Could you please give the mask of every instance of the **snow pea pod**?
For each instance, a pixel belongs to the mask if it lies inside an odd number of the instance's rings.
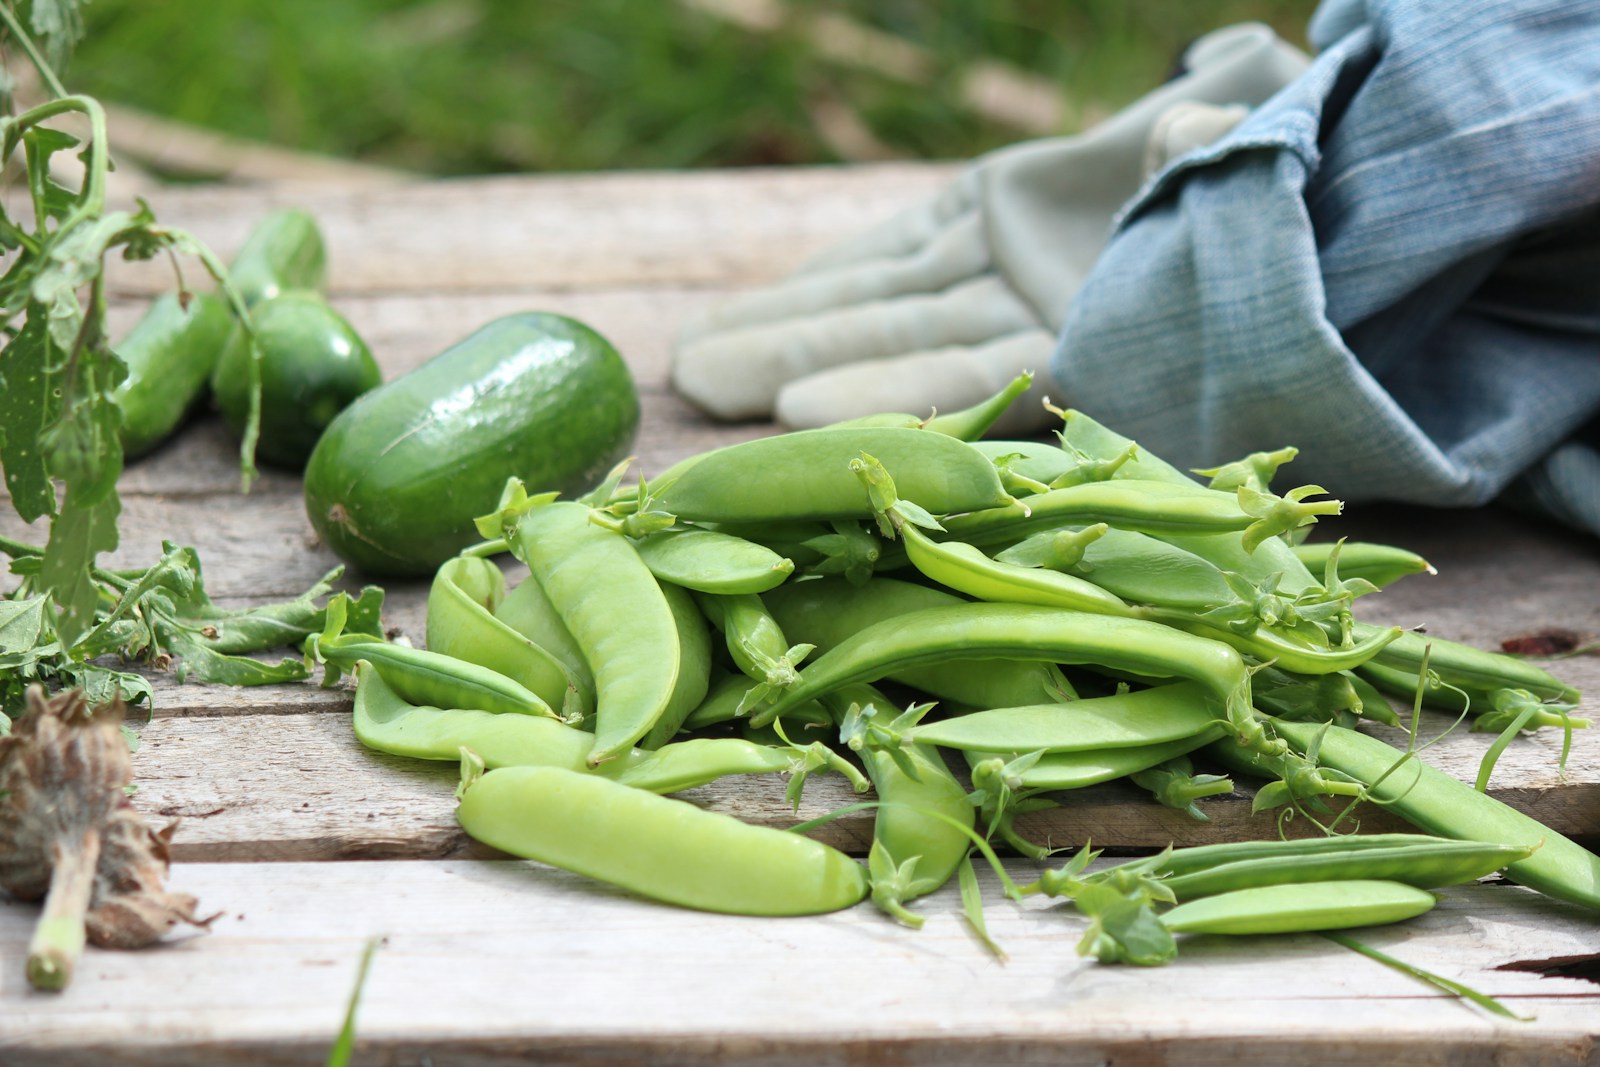
[[[908,557],[917,570],[939,584],[985,601],[1038,604],[1113,615],[1129,616],[1128,606],[1117,596],[1088,581],[1056,571],[1016,566],[989,557],[973,545],[958,541],[935,541],[909,522],[900,531]]]
[[[894,426],[914,428],[943,434],[966,442],[976,442],[1032,384],[1034,374],[1030,370],[1017,376],[995,394],[970,407],[943,414],[937,412],[926,418],[899,412],[878,413],[831,424],[831,428],[871,426]]]
[[[1091,750],[1046,752],[1017,775],[1021,785],[1029,790],[1058,791],[1077,789],[1131,775],[1193,751],[1221,737],[1225,731],[1221,723],[1214,722],[1199,734],[1164,743]]]
[[[1130,530],[1103,528],[1099,535],[1086,541],[1074,558],[1060,565],[1042,564],[1089,581],[1127,601],[1165,606],[1199,612],[1228,602],[1233,595],[1219,568],[1208,560],[1166,541]],[[1038,534],[998,554],[996,558],[1010,562],[1039,557],[1038,544],[1060,536],[1062,531],[1052,530]]]
[[[766,591],[785,581],[794,569],[794,562],[761,545],[730,534],[695,528],[673,528],[649,535],[636,543],[640,557],[659,580],[701,592],[720,594],[753,594]]]
[[[1403,548],[1371,542],[1344,541],[1340,542],[1309,542],[1291,546],[1295,556],[1313,573],[1322,573],[1334,551],[1338,552],[1338,574],[1344,579],[1361,578],[1381,588],[1405,576],[1420,573],[1437,574],[1435,569],[1424,557]]]
[[[536,579],[530,576],[518,583],[492,609],[496,617],[515,631],[552,655],[564,668],[569,679],[578,689],[582,706],[587,709],[593,709],[595,696],[594,678],[579,648]]]
[[[873,740],[869,732],[852,741],[879,799],[869,860],[872,902],[905,925],[920,928],[923,918],[905,908],[907,902],[937,890],[948,882],[970,850],[977,812],[964,787],[935,749],[906,741],[895,741],[893,751]],[[824,702],[834,721],[842,726],[861,708],[872,707],[880,713],[893,714],[893,705],[879,692],[869,685],[853,685],[829,694]]]
[[[623,754],[647,733],[665,711],[677,685],[682,657],[674,614],[660,586],[625,535],[590,522],[587,505],[558,501],[534,505],[517,517],[514,535],[509,539],[515,554],[528,566],[589,664],[596,681],[595,747],[588,758],[592,766]]]
[[[1091,663],[1155,678],[1185,678],[1200,683],[1220,704],[1228,721],[1244,743],[1268,752],[1282,751],[1283,743],[1266,735],[1250,704],[1249,673],[1241,657],[1228,646],[1150,622],[1029,605],[975,603],[927,609],[868,627],[823,654],[801,672],[800,681],[754,718],[758,725],[784,713],[789,707],[843,685],[873,680],[920,663],[953,658],[1026,658],[1058,663]]]
[[[1056,704],[979,711],[914,726],[906,736],[915,742],[976,752],[1082,751],[1161,744],[1189,739],[1216,726],[1222,707],[1203,685],[1194,682],[1179,683]]]
[[[1241,532],[1257,520],[1243,510],[1234,495],[1206,489],[1196,484],[1185,486],[1162,482],[1115,479],[1106,481],[1089,482],[1040,493],[1017,502],[952,516],[943,523],[949,537],[979,545],[1018,540],[1032,533],[1061,526],[1104,522],[1119,528],[1148,532],[1219,534]],[[908,492],[902,492],[903,498],[923,503]]]
[[[1503,688],[1526,689],[1542,699],[1575,702],[1582,696],[1579,692],[1532,663],[1458,642],[1411,632],[1402,632],[1398,638],[1387,644],[1371,658],[1377,666],[1403,669],[1415,675],[1425,667],[1446,682],[1468,689],[1485,691]],[[1356,622],[1352,635],[1362,642],[1380,628]]]
[[[551,718],[514,714],[500,714],[477,709],[411,704],[390,686],[368,660],[356,663],[357,686],[352,720],[355,736],[367,747],[391,754],[426,760],[458,761],[464,745],[480,755],[489,767],[539,764],[582,770],[594,742],[594,735]],[[631,756],[615,762],[625,764]]]
[[[807,430],[767,437],[725,447],[705,454],[680,472],[659,479],[656,506],[687,521],[750,522],[795,519],[871,518],[872,510],[866,493],[848,466],[864,450],[876,456],[894,476],[903,496],[938,514],[999,507],[1010,501],[991,463],[965,443],[947,435],[900,427],[869,427]]]
[[[837,577],[786,585],[763,595],[763,601],[787,634],[801,636],[824,652],[869,626],[927,608],[969,603],[954,593],[880,575],[859,586]],[[889,673],[886,679],[968,708],[1010,707],[1070,699],[1075,693],[1054,663],[1013,659],[991,659],[977,662],[957,660],[922,663]]]
[[[733,914],[773,916],[818,914],[850,907],[868,895],[868,878],[861,865],[830,846],[799,834],[744,823],[732,817],[592,775],[548,767],[506,767],[465,780],[456,817],[471,837],[507,852],[607,882],[646,897],[686,907]]]
[[[1421,835],[1397,835],[1416,839],[1388,846],[1245,858],[1166,878],[1161,882],[1181,901],[1255,886],[1343,879],[1375,879],[1398,882],[1424,889],[1454,885],[1476,880],[1532,855],[1537,845],[1515,845],[1434,838]]]
[[[1343,880],[1262,886],[1216,894],[1181,904],[1160,916],[1161,923],[1173,933],[1248,935],[1305,932],[1395,923],[1423,914],[1437,904],[1437,898],[1424,890],[1392,881],[1347,879]]]
[[[661,714],[638,743],[643,748],[656,749],[665,745],[677,734],[687,716],[704,701],[710,686],[712,643],[709,626],[689,590],[665,581],[658,583],[673,617],[679,653],[679,670],[671,695]]]
[[[429,591],[426,613],[426,641],[428,649],[498,671],[528,688],[565,717],[577,722],[592,711],[592,702],[586,706],[578,688],[562,664],[542,648],[499,620],[490,607],[504,596],[504,579],[499,567],[491,560],[459,556],[446,562],[438,569]]]
[[[1396,767],[1403,755],[1382,740],[1348,729],[1278,721],[1275,729],[1302,754],[1315,744],[1317,761],[1368,785],[1370,797],[1392,812],[1428,833],[1454,838],[1517,845],[1542,841],[1534,855],[1509,865],[1506,874],[1513,880],[1556,898],[1600,910],[1600,857],[1527,815],[1412,756]]]
[[[1135,617],[1165,624],[1192,634],[1227,644],[1242,652],[1273,663],[1284,670],[1307,675],[1326,674],[1350,670],[1366,663],[1404,635],[1399,627],[1384,628],[1369,626],[1362,629],[1359,640],[1348,646],[1316,647],[1264,625],[1257,626],[1244,634],[1225,626],[1214,626],[1191,613],[1152,606],[1141,606],[1134,611]]]
[[[560,718],[546,702],[518,682],[494,670],[437,652],[401,645],[359,634],[345,634],[332,638],[314,634],[306,640],[306,655],[332,668],[324,679],[330,683],[338,670],[353,671],[359,661],[368,660],[389,685],[405,699],[414,704],[475,709],[500,714],[517,714]]]

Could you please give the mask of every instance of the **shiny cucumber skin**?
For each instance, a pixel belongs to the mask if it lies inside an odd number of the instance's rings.
[[[228,266],[229,280],[248,306],[286,292],[301,290],[323,291],[326,285],[327,271],[326,247],[320,228],[308,212],[294,207],[268,213],[252,230]]]
[[[494,510],[508,477],[522,478],[531,492],[577,492],[590,487],[627,453],[637,429],[640,407],[630,371],[612,345],[586,325],[560,315],[528,311],[494,320],[415,370],[361,396],[328,426],[305,468],[307,514],[318,534],[342,559],[373,575],[426,575],[479,537],[472,520]]]
[[[201,293],[191,293],[187,310],[176,293],[167,293],[155,300],[137,324],[114,349],[127,366],[128,375],[117,388],[116,397],[122,412],[120,433],[125,456],[132,459],[148,452],[174,432],[204,391],[233,327],[233,318],[226,304],[216,297]]]

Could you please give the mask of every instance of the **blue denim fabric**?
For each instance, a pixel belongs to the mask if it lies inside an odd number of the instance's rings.
[[[1315,483],[1348,500],[1395,500],[1437,505],[1477,505],[1508,490],[1577,527],[1600,533],[1600,3],[1590,0],[1326,0],[1310,26],[1318,57],[1305,74],[1258,108],[1221,141],[1172,161],[1128,203],[1065,323],[1052,368],[1071,403],[1183,466],[1209,466],[1257,450],[1297,444],[1301,456],[1281,475],[1287,484]]]

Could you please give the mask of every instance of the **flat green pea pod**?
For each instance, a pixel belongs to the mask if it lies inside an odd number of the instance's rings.
[[[1199,683],[1222,706],[1224,716],[1244,744],[1275,755],[1286,746],[1266,733],[1251,705],[1249,673],[1241,657],[1228,646],[1154,623],[1031,605],[975,603],[928,609],[871,626],[829,650],[802,671],[800,681],[754,718],[758,725],[782,715],[789,707],[843,685],[874,680],[919,663],[956,658],[1029,658],[1055,663],[1098,664],[1148,677],[1189,679]]]
[[[881,413],[831,424],[831,428],[875,426],[893,426],[920,429],[939,433],[972,443],[983,436],[1016,400],[1030,388],[1034,375],[1029,371],[1021,373],[994,395],[973,406],[945,414],[935,413],[926,418],[904,413]]]
[[[981,546],[1016,541],[1034,533],[1063,526],[1103,522],[1118,528],[1147,532],[1218,534],[1239,533],[1257,520],[1242,509],[1233,495],[1204,489],[1200,486],[1118,479],[1100,482],[1090,482],[1040,493],[1002,506],[968,509],[970,513],[953,515],[942,523],[949,536]],[[907,491],[904,498],[922,503]]]
[[[903,746],[900,759],[911,763],[916,775],[907,772],[899,760],[879,748],[867,747],[860,754],[880,801],[874,821],[874,837],[868,864],[872,879],[871,898],[877,907],[909,926],[921,927],[923,918],[905,908],[907,902],[937,890],[950,880],[971,847],[971,839],[961,828],[972,829],[977,815],[966,791],[935,750],[914,744]]]
[[[1387,810],[1429,833],[1458,839],[1518,845],[1540,843],[1532,857],[1509,864],[1506,874],[1513,880],[1556,898],[1600,910],[1600,857],[1547,826],[1444,772],[1438,771],[1412,755],[1402,754],[1382,740],[1351,730],[1279,721],[1276,730],[1302,754],[1313,748],[1319,763],[1347,774],[1368,786],[1368,795]]]
[[[794,562],[759,544],[728,534],[696,528],[672,528],[649,535],[636,543],[640,557],[659,580],[700,592],[729,595],[762,593],[780,584],[794,571]]]
[[[584,769],[595,735],[551,718],[516,714],[502,714],[476,709],[410,704],[390,686],[368,660],[355,665],[357,684],[352,721],[356,738],[371,749],[414,759],[458,761],[463,745],[479,754],[488,766],[549,765],[579,771]],[[637,752],[604,766],[621,769],[646,754]]]
[[[367,661],[402,698],[413,704],[451,708],[467,708],[502,714],[520,714],[560,718],[550,705],[520,683],[492,669],[437,652],[397,644],[362,634],[343,633],[349,599],[342,592],[329,600],[325,631],[307,637],[304,648],[308,669],[313,663],[324,665],[324,686],[333,685],[344,671],[353,671],[359,661]]]
[[[1363,680],[1379,693],[1390,693],[1409,701],[1414,700],[1420,691],[1422,706],[1452,713],[1470,712],[1473,718],[1472,730],[1500,730],[1516,715],[1508,716],[1497,713],[1497,705],[1505,702],[1509,694],[1524,694],[1518,700],[1520,711],[1532,705],[1531,713],[1523,722],[1523,729],[1551,728],[1585,728],[1591,725],[1590,720],[1570,715],[1573,704],[1556,701],[1552,703],[1527,690],[1508,687],[1486,690],[1448,684],[1432,668],[1420,675],[1410,670],[1370,661],[1358,668],[1357,681]]]
[[[1017,566],[990,557],[974,546],[958,541],[937,542],[908,522],[900,529],[909,560],[925,576],[953,590],[987,601],[1038,604],[1113,615],[1129,616],[1128,606],[1116,595],[1086,580],[1062,572]]]
[[[1378,543],[1344,541],[1305,543],[1291,546],[1293,553],[1312,573],[1321,573],[1337,552],[1338,573],[1345,578],[1360,578],[1382,588],[1408,575],[1421,573],[1436,574],[1435,568],[1423,557],[1406,549]]]
[[[699,601],[713,625],[722,631],[731,657],[742,672],[757,684],[748,690],[735,711],[741,715],[773,698],[796,683],[798,664],[816,647],[810,643],[790,644],[779,625],[758,596],[747,594],[736,596],[701,595]]]
[[[1227,602],[1234,596],[1220,569],[1211,562],[1187,550],[1148,535],[1100,525],[1098,535],[1084,542],[1075,554],[1046,556],[1047,550],[1063,537],[1072,539],[1072,530],[1046,530],[996,554],[999,560],[1025,565],[1025,560],[1040,559],[1034,566],[1047,566],[1088,581],[1125,600],[1201,612]]]
[[[375,750],[416,759],[458,761],[463,747],[472,751],[489,768],[512,766],[550,766],[585,772],[595,735],[548,718],[520,715],[501,715],[479,710],[419,706],[406,703],[365,660],[356,664],[357,684],[352,724],[358,741]],[[796,797],[807,775],[823,768],[843,773],[860,792],[869,786],[859,771],[824,745],[771,747],[735,738],[698,738],[669,744],[652,751],[635,749],[590,771],[636,788],[665,793],[702,786],[731,775],[782,773],[792,775],[790,791]]]
[[[1321,646],[1309,644],[1295,636],[1264,625],[1257,626],[1243,633],[1226,626],[1212,625],[1202,617],[1186,612],[1152,606],[1142,606],[1135,610],[1135,617],[1165,624],[1192,634],[1227,644],[1241,652],[1272,663],[1285,670],[1307,675],[1328,674],[1350,670],[1362,666],[1405,635],[1399,627],[1362,627],[1359,640],[1349,645]]]
[[[1487,691],[1503,688],[1526,689],[1542,699],[1576,703],[1581,693],[1534,664],[1511,656],[1480,649],[1460,642],[1405,631],[1371,658],[1374,665],[1404,670],[1416,675],[1425,667],[1446,683],[1470,690]],[[1356,640],[1364,640],[1379,628],[1357,622],[1352,630]],[[1378,681],[1369,674],[1369,680]]]
[[[673,699],[681,664],[677,622],[662,589],[625,535],[589,521],[589,507],[575,502],[534,502],[515,517],[515,531],[509,541],[516,556],[526,564],[564,623],[594,675],[596,686],[595,732],[598,741],[589,758],[591,766],[621,755],[646,735]]]
[[[955,748],[970,752],[1099,751],[1105,749],[1151,745],[1188,740],[1216,728],[1222,707],[1205,686],[1195,682],[1182,682],[1063,703],[979,711],[916,725],[907,734],[907,739],[925,745]]]
[[[1222,736],[1224,729],[1220,723],[1214,723],[1200,734],[1169,742],[1092,750],[1046,752],[1016,775],[1022,787],[1035,791],[1067,791],[1126,777],[1191,752]]]
[[[660,582],[660,588],[672,614],[677,635],[679,670],[672,693],[663,712],[639,742],[640,748],[657,749],[667,744],[678,732],[687,716],[705,700],[710,686],[712,649],[710,629],[689,590],[667,582]]]
[[[449,560],[439,568],[431,585],[426,607],[426,641],[428,649],[494,670],[522,684],[570,721],[580,721],[593,711],[592,701],[585,705],[582,694],[564,666],[548,652],[501,621],[492,612],[492,606],[504,597],[504,578],[499,566],[490,560],[465,556]]]
[[[170,435],[193,408],[203,391],[234,324],[230,309],[221,299],[202,293],[189,293],[187,302],[177,293],[166,293],[156,299],[127,336],[113,347],[127,367],[127,377],[117,386],[114,394],[122,413],[119,433],[125,456],[131,459],[145,454]]]
[[[851,907],[866,897],[869,887],[866,869],[842,852],[803,835],[743,823],[733,817],[596,776],[548,767],[508,767],[480,774],[465,773],[456,817],[473,838],[509,853],[565,869],[660,901],[702,910],[745,915],[778,916],[819,914]]]
[[[521,581],[492,607],[495,617],[553,656],[563,667],[570,681],[577,687],[582,708],[593,709],[595,700],[595,687],[593,675],[575,641],[536,579],[529,577]]]
[[[954,593],[880,575],[859,586],[837,577],[785,585],[764,595],[763,601],[786,633],[801,636],[824,652],[870,626],[928,608],[968,603]],[[956,660],[920,663],[887,675],[887,680],[910,687],[952,703],[971,708],[1011,707],[1070,699],[1076,694],[1057,666],[1049,662],[995,659],[976,662]]]
[[[1523,846],[1447,839],[1417,835],[1393,835],[1416,840],[1384,846],[1238,859],[1181,875],[1166,877],[1163,884],[1181,901],[1257,886],[1348,879],[1375,879],[1398,882],[1424,889],[1456,885],[1485,877],[1533,854],[1537,845]]]
[[[1424,890],[1393,881],[1351,879],[1264,886],[1221,893],[1178,905],[1160,916],[1161,923],[1172,933],[1238,935],[1278,934],[1352,928],[1401,922],[1427,912],[1438,902],[1436,896]]]
[[[749,522],[795,519],[871,518],[869,499],[848,466],[863,450],[877,456],[900,484],[903,496],[938,514],[1000,507],[1010,501],[991,463],[967,444],[944,434],[900,427],[869,427],[797,431],[728,446],[705,454],[679,472],[657,479],[656,506],[686,521]]]

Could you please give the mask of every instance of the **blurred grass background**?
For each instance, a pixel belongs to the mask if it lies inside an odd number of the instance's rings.
[[[1299,45],[1316,0],[965,0],[936,4],[903,0],[343,0],[94,0],[83,9],[88,31],[65,75],[69,88],[172,119],[302,151],[434,175],[819,163],[882,158],[960,159],[1029,136],[1080,129],[1137,97],[1169,75],[1184,45],[1215,27],[1248,19],[1265,21]]]

